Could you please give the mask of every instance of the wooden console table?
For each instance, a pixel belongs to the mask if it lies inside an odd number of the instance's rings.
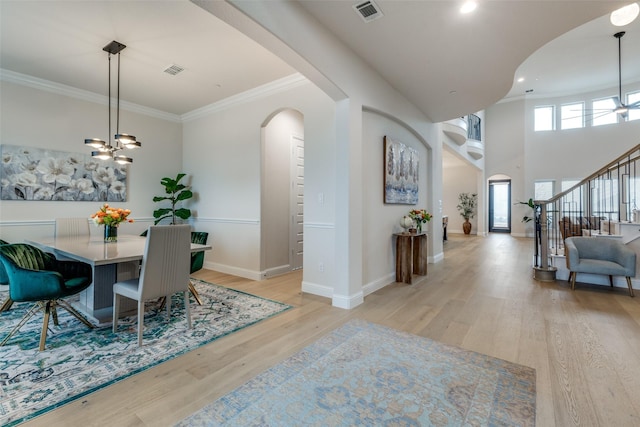
[[[427,275],[427,233],[412,234],[408,233],[395,233],[396,239],[396,281],[411,284],[413,274],[422,275]]]

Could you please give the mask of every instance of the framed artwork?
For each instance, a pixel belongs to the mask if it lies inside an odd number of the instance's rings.
[[[0,148],[0,200],[47,201],[92,201],[121,202],[127,200],[127,167],[116,163],[112,160],[97,160],[88,155],[46,149],[2,144]]]
[[[393,204],[409,204],[414,205],[418,203],[419,165],[419,158],[418,151],[402,143],[385,136],[384,141],[384,203]]]

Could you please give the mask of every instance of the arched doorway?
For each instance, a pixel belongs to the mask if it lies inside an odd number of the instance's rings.
[[[265,278],[303,268],[303,257],[304,189],[304,131],[303,116],[298,110],[284,109],[276,112],[266,119],[262,126],[261,221],[261,265],[262,277]]]

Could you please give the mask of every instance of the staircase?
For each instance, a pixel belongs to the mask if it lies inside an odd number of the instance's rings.
[[[536,232],[534,240],[534,278],[541,281],[548,281],[568,278],[564,255],[564,239],[573,236],[591,236],[595,238],[610,238],[619,239],[638,253],[638,260],[640,264],[640,144],[635,147],[569,189],[558,194],[548,200],[537,200],[533,201]],[[580,275],[580,281],[588,283],[608,284],[608,277],[593,275]],[[624,279],[618,278],[614,284],[626,287]],[[640,276],[632,280],[634,287],[640,286]],[[640,268],[635,269],[640,272]]]

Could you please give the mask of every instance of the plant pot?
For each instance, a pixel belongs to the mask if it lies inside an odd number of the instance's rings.
[[[470,234],[472,226],[472,225],[467,218],[463,224],[463,228],[464,234]]]

